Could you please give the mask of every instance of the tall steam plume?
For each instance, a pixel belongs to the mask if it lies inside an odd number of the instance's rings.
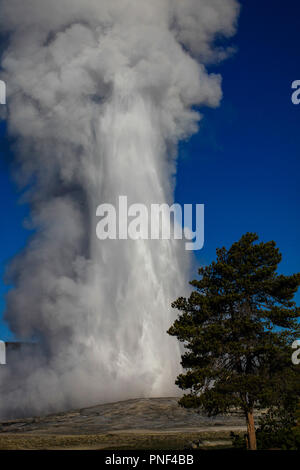
[[[96,237],[96,207],[103,202],[117,203],[119,195],[128,195],[128,203],[173,203],[176,144],[196,131],[200,115],[191,107],[195,104],[217,107],[221,98],[221,77],[208,73],[204,65],[221,60],[230,52],[214,45],[214,40],[220,35],[229,37],[234,33],[239,7],[235,0],[0,0],[2,31],[9,36],[9,45],[2,59],[3,77],[7,84],[9,132],[16,142],[14,167],[17,180],[26,188],[25,197],[31,208],[31,227],[36,230],[25,251],[15,258],[9,269],[9,276],[15,287],[8,295],[6,319],[18,338],[36,338],[40,346],[38,354],[24,356],[2,371],[2,385],[6,390],[5,400],[0,401],[1,415],[37,413],[138,396],[163,396],[176,394],[174,380],[179,368],[180,356],[177,343],[165,333],[175,318],[169,304],[184,290],[187,253],[175,241],[99,241]]]

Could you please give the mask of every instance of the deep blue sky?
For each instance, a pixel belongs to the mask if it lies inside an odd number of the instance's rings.
[[[209,263],[214,258],[216,246],[229,246],[247,231],[257,232],[263,241],[275,239],[283,255],[280,271],[286,274],[300,271],[300,226],[299,209],[300,141],[299,137],[300,107],[291,103],[291,82],[300,78],[300,51],[298,47],[300,31],[300,2],[296,0],[279,1],[259,0],[244,0],[237,36],[234,41],[238,49],[234,57],[222,65],[214,68],[222,74],[224,97],[221,107],[215,110],[205,110],[205,117],[199,133],[181,147],[178,169],[178,180],[176,197],[179,202],[206,203],[205,230],[205,248],[197,253],[197,260],[204,264]]]
[[[206,207],[205,226],[205,248],[196,254],[198,263],[207,264],[214,258],[216,246],[229,246],[247,231],[256,231],[264,241],[272,239],[276,241],[283,255],[280,271],[287,274],[300,270],[300,229],[299,206],[300,142],[299,136],[300,107],[291,103],[291,82],[300,78],[300,51],[298,47],[300,30],[300,4],[298,0],[243,0],[238,32],[233,43],[237,46],[237,53],[229,60],[211,70],[222,74],[224,96],[221,107],[215,110],[206,109],[199,133],[187,142],[181,144],[179,155],[176,200],[182,203],[204,203]],[[0,234],[0,274],[2,275],[8,260],[24,246],[28,235],[23,228],[23,221],[28,209],[18,203],[18,196],[10,180],[7,165],[7,148],[5,140],[5,123],[0,126],[1,155],[0,174],[0,211],[2,219]],[[1,313],[4,307],[4,294],[8,287],[0,282],[0,339],[8,339],[11,333],[1,320]]]

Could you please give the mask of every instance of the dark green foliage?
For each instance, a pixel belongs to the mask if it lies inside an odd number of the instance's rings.
[[[261,418],[259,422],[259,427],[257,431],[257,439],[258,449],[262,450],[267,449],[300,450],[300,426],[299,419],[300,407],[298,403],[298,406],[293,408],[285,408],[281,407],[277,408],[271,408],[266,415]]]
[[[259,420],[259,426],[256,432],[257,442],[257,449],[262,450],[278,449],[285,450],[300,450],[300,401],[297,405],[293,399],[288,403],[283,403],[278,407],[271,407]],[[238,434],[231,432],[231,438],[233,447],[238,450],[246,450],[246,442],[245,438]]]
[[[258,243],[258,235],[248,232],[228,250],[225,248],[217,249],[217,260],[208,266],[199,269],[200,279],[190,283],[195,289],[188,299],[180,297],[171,305],[180,311],[180,315],[168,331],[170,335],[175,336],[184,344],[186,351],[182,358],[182,365],[186,372],[178,376],[176,383],[181,389],[190,391],[179,401],[183,407],[201,407],[210,414],[225,412],[234,406],[242,409],[244,413],[252,412],[254,408],[263,408],[279,404],[287,389],[293,388],[299,374],[299,367],[291,365],[291,343],[300,337],[299,322],[300,310],[292,300],[300,284],[300,273],[287,276],[277,274],[277,267],[281,260],[281,255],[274,241]]]
[[[231,432],[230,435],[232,443],[233,448],[237,450],[246,450],[246,436],[242,437],[242,436],[233,432]]]

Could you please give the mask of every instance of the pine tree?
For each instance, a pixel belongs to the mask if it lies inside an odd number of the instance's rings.
[[[200,407],[211,415],[217,415],[236,407],[242,411],[246,419],[248,448],[252,450],[256,450],[256,438],[254,418],[254,409],[268,407],[277,403],[289,384],[295,383],[299,368],[293,365],[291,359],[293,341],[300,336],[299,323],[300,309],[293,300],[300,284],[300,273],[288,276],[277,274],[277,268],[282,258],[274,241],[258,243],[258,234],[247,233],[228,250],[224,247],[217,250],[217,259],[208,266],[199,269],[200,279],[189,283],[195,288],[188,299],[180,297],[171,305],[180,311],[179,317],[167,332],[184,344],[186,350],[182,358],[182,365],[186,372],[178,376],[176,383],[182,390],[190,390],[181,399],[179,403],[185,407]]]

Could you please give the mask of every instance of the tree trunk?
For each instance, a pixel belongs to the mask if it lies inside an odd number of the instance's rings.
[[[248,449],[251,450],[257,450],[256,435],[255,429],[254,420],[253,410],[251,410],[246,412],[247,432],[247,437]]]

